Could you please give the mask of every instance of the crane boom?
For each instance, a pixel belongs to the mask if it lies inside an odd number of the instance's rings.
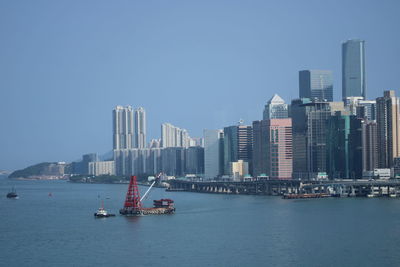
[[[141,201],[144,199],[151,189],[156,182],[156,180],[153,181],[153,182],[145,193],[140,200]]]

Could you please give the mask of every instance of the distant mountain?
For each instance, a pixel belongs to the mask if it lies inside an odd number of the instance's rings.
[[[64,169],[66,165],[54,162],[45,162],[30,166],[24,169],[15,171],[8,176],[10,178],[28,178],[38,176],[53,175],[57,176],[58,175],[63,175],[64,173]]]

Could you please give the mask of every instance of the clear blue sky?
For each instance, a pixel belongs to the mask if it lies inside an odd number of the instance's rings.
[[[12,170],[43,161],[71,161],[80,158],[82,154],[92,152],[104,153],[112,149],[112,109],[117,105],[143,106],[147,110],[148,124],[148,138],[160,138],[160,123],[167,122],[188,130],[192,137],[201,136],[204,128],[219,128],[234,124],[241,118],[249,125],[253,120],[261,119],[264,103],[276,92],[288,102],[298,96],[298,71],[304,69],[328,69],[334,72],[334,96],[338,101],[341,96],[341,43],[348,39],[358,38],[366,40],[367,84],[367,98],[376,98],[385,89],[399,89],[400,63],[400,1],[231,1],[163,1],[52,1],[17,1],[0,1],[0,169]]]

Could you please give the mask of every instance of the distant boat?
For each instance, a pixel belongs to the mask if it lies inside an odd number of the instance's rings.
[[[102,205],[94,214],[95,217],[98,218],[111,217],[116,215],[114,214],[112,214],[108,213],[108,211],[104,209],[104,204],[102,200]]]
[[[7,195],[7,198],[14,198],[14,199],[18,198],[18,194],[16,192],[15,188],[13,187],[11,191],[11,193],[10,191]]]

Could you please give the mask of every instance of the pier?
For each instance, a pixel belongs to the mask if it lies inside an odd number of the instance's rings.
[[[400,196],[400,179],[391,179],[389,180],[337,180],[315,181],[291,180],[270,180],[248,181],[197,181],[175,180],[170,180],[168,191],[179,191],[205,193],[230,194],[270,195],[301,194],[327,194],[338,197],[381,197],[386,196],[395,197]]]

